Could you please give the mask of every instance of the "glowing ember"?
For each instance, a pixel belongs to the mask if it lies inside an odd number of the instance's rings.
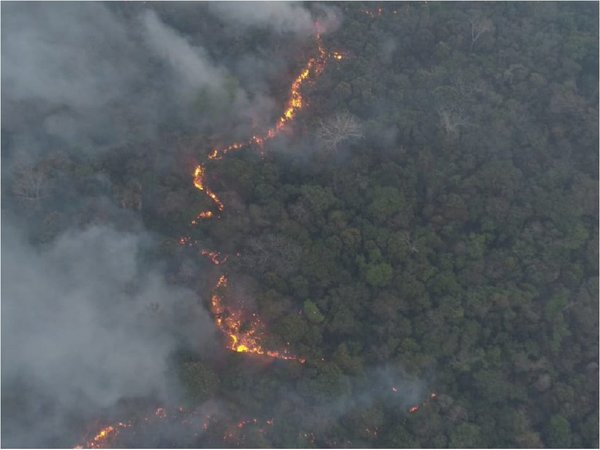
[[[211,211],[201,211],[192,222],[193,225],[197,224],[199,220],[209,219],[213,217],[213,212]]]
[[[211,298],[211,310],[215,317],[216,326],[231,340],[226,347],[235,352],[269,356],[273,358],[298,361],[304,363],[304,359],[289,354],[287,350],[279,351],[264,350],[260,342],[264,327],[261,321],[254,315],[247,321],[242,312],[225,306],[220,293],[214,292],[227,284],[226,276],[221,276],[214,289]],[[239,150],[247,146],[254,145],[262,149],[266,141],[274,138],[280,133],[294,120],[298,113],[305,105],[301,90],[306,81],[321,74],[329,58],[337,60],[343,59],[342,53],[334,51],[329,53],[324,47],[319,32],[320,26],[317,22],[316,29],[317,55],[310,58],[292,83],[289,92],[289,97],[284,109],[275,125],[266,131],[262,136],[254,135],[245,142],[236,142],[222,148],[214,148],[208,155],[209,160],[218,160],[230,152]],[[193,184],[197,189],[206,193],[213,201],[220,211],[224,211],[224,206],[215,193],[205,187],[205,169],[203,165],[197,165],[194,172]],[[219,265],[225,262],[226,258],[221,258],[218,252],[202,250],[201,254],[209,258],[213,264]],[[211,211],[203,211],[197,215],[191,224],[197,224],[199,220],[214,217]]]
[[[217,288],[222,287],[228,286],[227,285],[227,279],[225,275],[221,275],[219,278],[219,279],[216,286]]]
[[[181,237],[178,241],[178,244],[182,246],[193,246],[194,244],[190,237],[188,236],[183,236],[185,237]]]
[[[120,430],[132,427],[131,423],[118,422],[113,425],[110,425],[103,428],[90,440],[84,444],[80,444],[75,448],[104,448],[111,445],[114,440],[118,434]]]
[[[245,319],[243,313],[240,311],[224,305],[222,297],[218,291],[227,286],[227,279],[225,275],[222,275],[215,286],[211,299],[211,311],[215,318],[216,324],[220,331],[230,339],[227,348],[238,353],[245,353],[268,356],[273,358],[287,360],[296,360],[303,364],[305,360],[289,353],[287,350],[277,351],[265,350],[262,346],[261,342],[261,337],[264,333],[264,325],[256,315],[252,315],[249,319]]]
[[[208,158],[212,160],[218,160],[228,153],[240,150],[246,146],[255,145],[262,149],[266,141],[275,138],[289,123],[293,121],[297,114],[305,105],[301,90],[304,83],[312,77],[317,77],[323,72],[328,58],[332,58],[336,60],[342,60],[344,57],[342,53],[335,51],[331,52],[327,52],[323,46],[321,38],[318,32],[316,38],[318,50],[317,56],[310,58],[298,75],[293,81],[289,91],[289,97],[284,110],[278,120],[276,125],[266,131],[263,136],[254,135],[248,140],[244,142],[237,142],[221,149],[215,148],[209,153]]]
[[[125,423],[123,422],[117,422],[103,428],[84,444],[79,444],[74,448],[105,448],[118,447],[116,438],[121,430],[128,428],[135,429],[138,425],[151,424],[155,425],[167,420],[167,412],[166,408],[160,407],[153,411],[153,414]],[[186,410],[182,407],[178,407],[175,416],[182,423],[193,427],[197,427],[198,421],[190,419],[199,419],[203,429],[207,430],[211,417],[205,414],[198,416],[198,412]]]
[[[207,257],[213,264],[218,265],[222,264],[227,261],[228,256],[221,257],[221,256],[219,252],[204,250],[204,248],[201,252],[201,255]]]
[[[220,200],[215,193],[210,190],[205,188],[204,181],[204,177],[205,173],[203,165],[197,165],[194,172],[194,177],[193,182],[195,187],[199,190],[205,192],[207,196],[211,198],[216,205],[220,212],[224,210],[224,205]],[[204,213],[200,213],[199,216],[203,214]]]
[[[370,17],[374,18],[375,17],[379,17],[384,13],[383,8],[377,8],[373,10],[362,10],[362,12]]]

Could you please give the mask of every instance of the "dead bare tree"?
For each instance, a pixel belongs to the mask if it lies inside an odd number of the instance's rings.
[[[465,118],[463,113],[455,108],[445,108],[443,107],[438,109],[438,113],[440,117],[440,124],[442,128],[448,136],[452,137],[456,137],[459,135],[459,131],[461,127],[466,127],[469,123]]]
[[[22,202],[30,206],[37,207],[42,199],[47,195],[47,187],[48,177],[43,169],[21,163],[17,163],[13,173],[12,189],[15,196]]]
[[[332,151],[336,150],[342,142],[351,139],[358,139],[363,137],[363,131],[362,126],[356,117],[347,113],[338,113],[333,117],[325,121],[320,121],[320,126],[317,132],[317,138],[326,149]]]
[[[405,232],[404,235],[404,241],[412,253],[418,253],[418,248],[417,248],[415,243],[408,232]]]
[[[484,33],[488,32],[493,31],[494,27],[492,22],[489,18],[478,16],[470,20],[471,26],[471,52],[473,49],[475,44]]]

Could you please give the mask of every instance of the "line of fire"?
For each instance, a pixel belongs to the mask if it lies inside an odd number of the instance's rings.
[[[306,359],[290,352],[287,348],[278,350],[265,348],[262,342],[266,332],[265,325],[256,313],[247,313],[225,302],[225,293],[229,284],[228,276],[223,272],[218,278],[210,295],[210,309],[217,328],[225,337],[227,350],[255,357],[271,358],[305,364]],[[316,32],[317,53],[308,60],[290,86],[288,100],[276,124],[262,134],[254,135],[246,141],[236,142],[223,147],[213,149],[208,155],[208,160],[221,160],[229,153],[255,147],[262,151],[266,143],[276,137],[291,124],[306,104],[302,94],[302,87],[307,81],[316,79],[323,71],[330,60],[341,61],[346,57],[342,52],[325,50],[320,34]],[[149,416],[136,421],[121,421],[106,425],[98,431],[90,433],[76,448],[105,448],[114,446],[120,434],[141,424],[158,423],[173,417],[165,408],[159,407]],[[218,219],[226,207],[216,193],[206,186],[206,169],[204,164],[197,164],[193,172],[193,186],[211,199],[216,210],[204,210],[199,212],[190,223],[196,225],[205,220]],[[260,426],[259,431],[263,432],[274,425],[274,418],[262,420],[255,418],[249,418],[238,421],[227,428],[223,435],[223,442],[233,444],[239,431],[249,425]],[[175,411],[175,416],[188,423],[193,423],[198,432],[207,430],[211,420],[210,416],[196,417],[195,413],[180,407]],[[207,258],[213,265],[220,266],[226,263],[229,258],[217,251],[202,249],[200,255]],[[414,414],[438,397],[436,393],[431,393],[428,399],[407,409],[407,413]],[[178,239],[179,246],[194,247],[199,244],[186,235]],[[392,396],[399,393],[399,387],[392,386],[390,392]],[[383,11],[379,9],[375,13],[369,12],[373,16],[381,15]],[[307,437],[311,435],[314,442],[315,437],[313,433],[305,433]]]

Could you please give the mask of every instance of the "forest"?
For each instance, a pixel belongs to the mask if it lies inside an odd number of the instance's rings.
[[[30,4],[2,3],[2,248],[2,446],[7,447],[336,448],[599,448],[598,203],[598,2],[340,2],[238,6],[189,2]],[[242,148],[210,155],[240,141]],[[293,85],[306,66],[308,76]]]

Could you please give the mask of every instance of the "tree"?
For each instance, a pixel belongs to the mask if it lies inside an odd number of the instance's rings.
[[[375,287],[383,287],[387,285],[391,281],[393,273],[392,267],[387,263],[379,263],[375,264],[367,264],[365,272],[365,280],[371,285]]]
[[[551,417],[546,430],[546,441],[549,446],[555,448],[567,448],[571,446],[572,437],[571,436],[571,427],[568,420],[561,415],[556,414]]]
[[[180,370],[180,378],[187,391],[187,399],[193,404],[198,404],[204,401],[214,394],[219,384],[219,380],[214,372],[205,364],[198,362],[188,362],[183,364]]]
[[[48,177],[45,171],[41,168],[19,163],[14,169],[13,175],[12,188],[14,195],[25,204],[35,207],[39,206],[41,200],[48,195],[47,191],[48,185]]]
[[[306,316],[309,321],[315,323],[320,323],[324,321],[324,317],[321,313],[316,305],[310,300],[306,300],[304,303],[304,307],[303,309]]]
[[[476,43],[483,34],[487,32],[493,31],[494,27],[493,22],[489,18],[485,17],[478,16],[470,20],[471,28],[471,45],[470,47],[472,51]]]
[[[353,139],[359,139],[363,137],[363,133],[362,126],[356,117],[346,113],[339,113],[325,121],[321,120],[317,133],[317,137],[320,143],[324,146],[326,150],[332,151],[336,150],[342,142]]]
[[[469,423],[462,423],[455,427],[450,434],[450,448],[473,448],[480,447],[480,433],[479,429],[476,425]]]

